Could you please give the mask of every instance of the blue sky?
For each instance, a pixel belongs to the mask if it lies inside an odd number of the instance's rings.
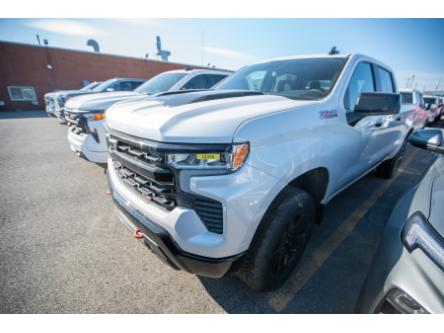
[[[173,52],[170,61],[194,64],[213,64],[221,68],[234,69],[253,62],[270,58],[290,55],[326,53],[334,44],[342,53],[359,52],[375,57],[393,68],[397,76],[399,86],[404,87],[409,76],[415,74],[416,88],[421,89],[434,89],[442,76],[440,88],[444,90],[444,19],[0,19],[0,40],[36,44],[36,34],[48,39],[50,46],[83,50],[91,50],[86,44],[87,39],[94,38],[99,42],[102,52],[143,58],[147,52],[150,59],[155,59],[155,36],[160,34],[164,48]]]

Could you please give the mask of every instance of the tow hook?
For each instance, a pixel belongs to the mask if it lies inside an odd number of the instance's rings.
[[[144,234],[143,234],[142,230],[138,229],[135,229],[133,233],[134,238],[139,239],[140,239],[144,238]]]

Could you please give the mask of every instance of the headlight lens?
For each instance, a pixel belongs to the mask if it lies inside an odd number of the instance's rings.
[[[443,270],[444,270],[444,239],[433,227],[427,220],[423,214],[419,212],[415,212],[408,220],[402,232],[402,241],[409,252],[411,252],[417,248],[421,249],[423,252]]]
[[[240,168],[244,164],[249,152],[249,143],[242,143],[240,144],[234,144],[226,151],[221,153],[219,152],[184,153],[172,154],[167,154],[167,163],[171,166],[178,169],[222,169],[234,171]]]

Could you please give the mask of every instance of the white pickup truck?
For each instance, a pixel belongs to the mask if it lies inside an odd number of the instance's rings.
[[[68,100],[65,106],[65,118],[69,126],[67,137],[71,149],[82,157],[89,161],[100,164],[104,164],[107,162],[108,152],[105,139],[105,132],[103,127],[106,109],[117,102],[126,101],[134,102],[145,98],[149,95],[153,95],[169,91],[182,90],[208,89],[232,73],[231,72],[211,69],[182,69],[164,72],[153,77],[132,91],[120,91],[99,93],[75,97]]]
[[[303,254],[314,224],[322,220],[322,206],[355,181],[374,170],[383,177],[392,177],[403,155],[408,129],[399,114],[400,98],[391,69],[377,60],[363,55],[345,55],[293,57],[262,62],[243,68],[216,86],[213,90],[183,93],[179,92],[138,102],[117,104],[108,109],[106,118],[107,136],[110,155],[108,162],[108,179],[112,195],[121,219],[137,237],[173,268],[204,276],[221,277],[229,271],[235,271],[251,288],[261,291],[275,289],[286,280]]]

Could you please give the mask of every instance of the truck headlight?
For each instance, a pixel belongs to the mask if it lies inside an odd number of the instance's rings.
[[[240,144],[234,144],[224,152],[211,152],[187,153],[167,154],[166,159],[167,163],[171,166],[178,169],[222,169],[234,171],[240,168],[244,164],[249,152],[249,143],[242,143]]]

